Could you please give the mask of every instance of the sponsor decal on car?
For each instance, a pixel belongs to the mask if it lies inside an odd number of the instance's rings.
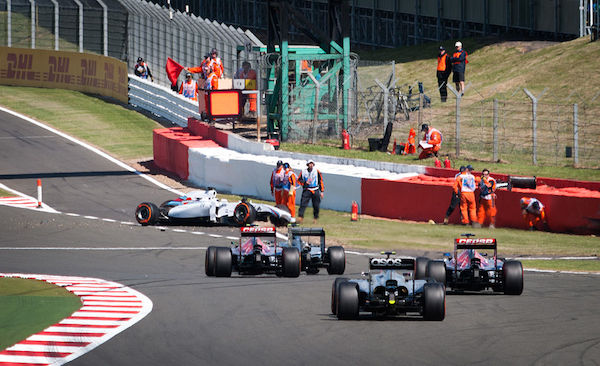
[[[271,234],[275,233],[275,228],[273,227],[243,227],[240,229],[241,233],[250,233],[267,234]]]
[[[480,244],[494,244],[496,243],[496,239],[492,238],[479,238],[475,239],[467,238],[458,238],[454,241],[458,244],[475,244],[473,245]]]

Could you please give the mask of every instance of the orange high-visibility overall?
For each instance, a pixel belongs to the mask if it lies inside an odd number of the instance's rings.
[[[455,193],[460,194],[460,201],[461,221],[463,224],[467,224],[477,222],[476,207],[474,192],[476,187],[474,176],[467,172],[464,172],[456,178],[454,189]]]

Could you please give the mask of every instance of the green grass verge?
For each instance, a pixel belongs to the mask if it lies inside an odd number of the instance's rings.
[[[576,271],[577,272],[600,272],[600,260],[523,260],[522,263],[525,268],[531,268],[545,270]]]
[[[0,197],[10,197],[14,196],[14,194],[1,188],[0,189]]]
[[[0,86],[0,104],[16,111],[44,122],[68,134],[83,140],[103,150],[120,159],[125,160],[152,156],[152,130],[162,126],[158,123],[134,111],[87,94],[69,90],[6,86]]]
[[[82,304],[78,297],[62,288],[42,281],[16,278],[0,278],[0,322],[0,350],[4,349],[54,324],[67,317],[80,308]]]

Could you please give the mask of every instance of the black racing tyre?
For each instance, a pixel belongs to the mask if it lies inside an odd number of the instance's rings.
[[[148,202],[143,202],[136,207],[135,216],[138,223],[144,226],[148,225],[152,225],[158,222],[159,209],[155,204]]]
[[[327,249],[327,252],[329,260],[329,265],[327,268],[327,273],[334,275],[340,275],[344,273],[345,269],[345,252],[343,247],[339,246],[332,246]]]
[[[283,218],[279,217],[278,217],[275,215],[270,215],[269,218],[269,220],[274,226],[279,227],[283,227],[288,225],[289,223],[289,221]]]
[[[426,278],[427,276],[427,263],[429,262],[429,258],[425,257],[417,257],[415,261],[415,272],[414,276],[416,280],[422,280]]]
[[[337,301],[339,289],[341,283],[348,281],[348,278],[339,277],[334,280],[334,281],[332,285],[331,304],[331,310],[332,314],[336,315],[337,313]]]
[[[339,319],[354,319],[358,318],[359,312],[359,303],[358,288],[356,283],[350,282],[342,282],[339,287],[337,295],[337,310],[336,314]]]
[[[209,246],[206,251],[205,260],[205,274],[208,276],[215,276],[215,271],[216,253],[217,247],[211,246]]]
[[[217,277],[230,277],[232,272],[232,254],[230,248],[224,247],[216,247],[215,255],[214,274]]]
[[[282,251],[282,275],[285,277],[299,277],[301,269],[301,264],[300,253],[298,249],[294,247],[285,247]]]
[[[423,292],[423,314],[424,320],[431,321],[442,321],[445,317],[446,306],[445,299],[445,286],[440,283],[428,283],[424,285]]]
[[[503,269],[504,293],[508,295],[521,295],[523,291],[523,270],[522,263],[519,261],[511,260],[504,262]]]
[[[251,224],[256,220],[256,211],[254,207],[250,203],[246,202],[240,202],[235,208],[233,218],[235,223],[241,226]]]
[[[438,260],[432,260],[427,263],[426,276],[446,286],[446,269],[445,262]]]

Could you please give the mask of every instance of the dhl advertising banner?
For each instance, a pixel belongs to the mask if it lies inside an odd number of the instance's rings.
[[[9,85],[69,89],[116,98],[124,103],[128,103],[128,80],[126,63],[113,58],[99,55],[83,53],[19,48],[5,47],[0,47],[0,84]]]

